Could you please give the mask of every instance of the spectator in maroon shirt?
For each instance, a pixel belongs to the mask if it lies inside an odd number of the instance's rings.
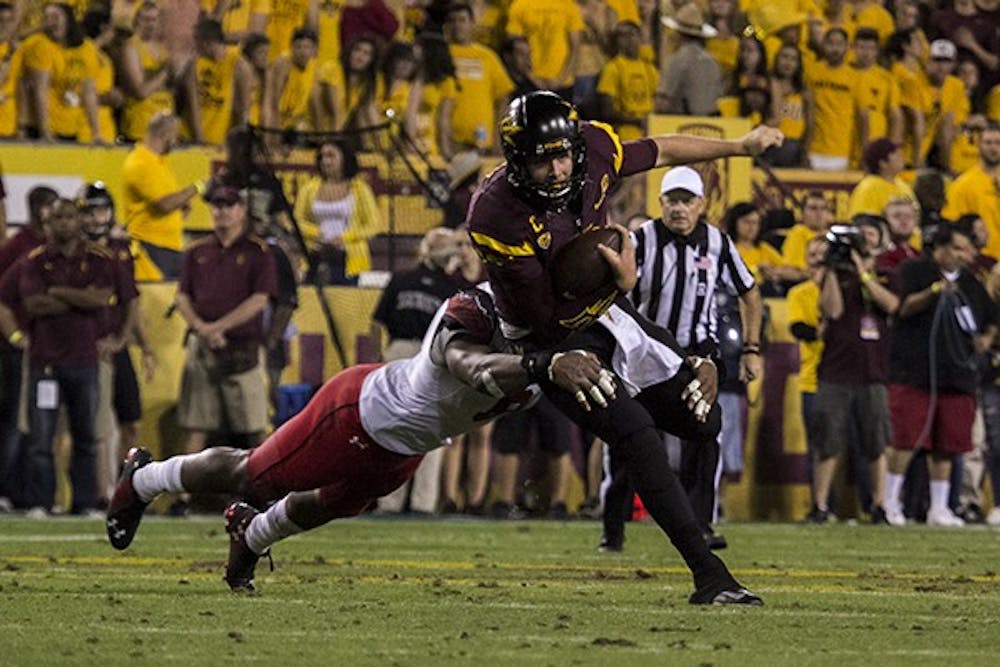
[[[56,191],[46,186],[36,186],[29,191],[27,198],[29,213],[29,223],[23,227],[0,247],[0,276],[20,258],[26,255],[32,250],[45,244],[46,240],[45,225],[50,215],[54,204],[59,197]]]
[[[21,382],[22,350],[27,346],[26,323],[18,290],[19,271],[11,269],[29,252],[45,243],[45,224],[59,193],[47,186],[37,186],[28,192],[29,223],[7,240],[4,227],[4,241],[0,248],[0,301],[4,305],[0,323],[4,335],[0,344],[0,443],[0,510],[18,504],[21,494],[18,482],[24,479],[21,438],[17,423]]]
[[[189,326],[178,413],[179,424],[188,431],[185,452],[195,453],[204,449],[209,431],[220,431],[242,435],[250,446],[260,443],[267,427],[267,388],[258,363],[264,336],[262,312],[277,291],[276,265],[273,254],[264,240],[248,231],[245,195],[231,185],[215,184],[206,194],[212,213],[214,233],[190,245],[185,252],[176,305]]]
[[[353,44],[355,40],[363,36],[375,37],[383,45],[391,40],[399,28],[399,22],[392,10],[385,4],[384,0],[345,0],[342,11],[340,26],[340,41],[342,45]]]
[[[122,292],[113,258],[107,250],[86,240],[83,235],[79,210],[72,200],[58,199],[48,223],[50,242],[30,253],[24,263],[18,284],[30,333],[28,387],[27,396],[30,433],[27,439],[26,458],[25,501],[33,513],[42,516],[52,508],[55,494],[55,476],[52,447],[60,406],[65,404],[73,443],[70,475],[73,489],[72,510],[75,514],[96,511],[97,500],[94,425],[97,403],[98,339],[101,333],[102,310],[117,302]]]
[[[883,209],[889,235],[889,247],[876,257],[876,270],[880,277],[886,278],[889,286],[895,290],[898,286],[896,282],[897,269],[905,260],[917,257],[921,254],[913,244],[920,220],[920,210],[918,205],[907,197],[898,197],[890,200]]]
[[[934,12],[929,23],[931,40],[942,38],[951,40],[959,49],[959,55],[962,60],[972,58],[980,67],[987,89],[996,83],[1000,68],[1000,35],[995,18],[989,12],[981,11],[974,0],[955,0],[950,8]]]

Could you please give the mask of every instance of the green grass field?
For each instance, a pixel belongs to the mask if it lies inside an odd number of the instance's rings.
[[[624,555],[597,554],[598,523],[378,520],[342,521],[283,542],[275,548],[275,572],[268,572],[266,558],[258,567],[258,596],[233,596],[220,579],[228,545],[221,520],[149,518],[130,549],[119,554],[106,545],[102,522],[92,520],[0,518],[0,665],[216,665],[220,664],[415,665],[469,664],[494,665],[997,665],[1000,642],[1000,533],[986,529],[942,530],[838,525],[821,527],[769,524],[725,525],[730,548],[721,554],[742,581],[765,598],[764,608],[693,607],[685,603],[692,584],[677,555],[653,525],[630,525]]]

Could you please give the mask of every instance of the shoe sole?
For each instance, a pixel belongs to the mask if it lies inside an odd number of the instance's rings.
[[[143,503],[138,497],[132,485],[132,478],[137,470],[149,464],[153,459],[150,452],[142,448],[135,448],[134,453],[130,452],[111,499],[105,521],[108,538],[112,546],[118,550],[125,550],[134,539],[148,503]],[[115,510],[115,501],[123,484],[128,484],[131,497],[124,507]]]
[[[230,551],[225,574],[223,578],[233,593],[242,594],[255,594],[254,578],[257,562],[260,556],[255,560],[249,577],[240,577],[231,579],[229,575],[229,563],[233,560],[236,544],[242,543],[240,547],[249,551],[245,541],[245,535],[246,525],[241,530],[238,526],[245,521],[247,525],[259,513],[244,503],[235,503],[227,508],[225,514],[227,522],[226,531],[230,538]],[[252,512],[249,520],[245,520],[243,516],[237,517],[237,513],[242,514]]]

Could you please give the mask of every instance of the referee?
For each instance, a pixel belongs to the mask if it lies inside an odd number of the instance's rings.
[[[760,339],[762,308],[759,289],[731,239],[704,219],[704,188],[700,175],[690,167],[676,167],[666,173],[661,183],[662,218],[648,221],[633,233],[639,279],[629,297],[640,313],[669,330],[689,354],[713,359],[718,366],[721,386],[725,370],[719,355],[718,318],[715,295],[718,288],[738,295],[743,344],[739,365],[739,378],[743,383],[752,380],[761,374]],[[716,495],[721,472],[718,437],[699,441],[682,441],[680,479],[711,548],[725,548],[725,539],[711,531],[717,509]],[[605,499],[604,550],[620,550],[623,539],[624,513],[631,507],[631,495],[628,483],[619,473],[621,466],[612,451],[609,457],[609,469],[612,480]]]

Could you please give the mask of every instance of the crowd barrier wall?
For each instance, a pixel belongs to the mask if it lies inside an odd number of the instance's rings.
[[[46,145],[15,142],[0,144],[0,165],[7,193],[6,205],[8,222],[11,226],[27,222],[26,194],[31,188],[40,184],[50,185],[66,197],[74,197],[85,183],[102,180],[118,203],[123,201],[122,164],[130,149],[126,146],[100,147],[69,145]],[[358,156],[359,168],[374,190],[384,226],[375,233],[421,234],[444,221],[443,211],[430,205],[427,197],[400,159],[387,160],[383,154],[363,153]],[[225,156],[221,150],[211,147],[185,147],[171,152],[167,158],[180,187],[210,176],[224,162]],[[314,152],[296,148],[289,152],[273,153],[269,162],[282,183],[289,201],[293,203],[300,188],[314,173]],[[185,221],[185,231],[194,233],[211,230],[211,221],[208,207],[200,198],[196,198]],[[423,179],[427,171],[419,171],[421,165],[414,164]]]

